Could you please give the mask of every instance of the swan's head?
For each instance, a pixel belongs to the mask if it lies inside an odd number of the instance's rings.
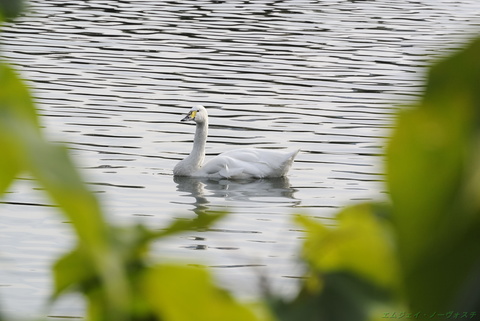
[[[208,115],[206,110],[205,107],[201,106],[202,105],[198,105],[193,107],[187,115],[188,116],[184,117],[181,121],[183,122],[188,121],[194,121],[197,123],[202,123],[206,122]]]

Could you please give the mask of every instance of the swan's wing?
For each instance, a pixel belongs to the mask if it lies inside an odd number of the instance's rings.
[[[234,159],[241,161],[253,163],[268,163],[268,159],[271,157],[264,157],[269,155],[267,154],[275,153],[275,151],[264,150],[249,148],[245,148],[241,149],[237,149],[224,152],[218,156],[227,156]]]
[[[252,177],[260,178],[269,177],[279,177],[284,176],[290,167],[294,158],[298,151],[290,152],[284,152],[268,150],[254,149],[238,149],[223,153],[215,157],[203,166],[197,174],[199,176],[242,179]]]
[[[246,149],[239,149],[225,152],[220,155],[222,155],[230,157],[236,160],[243,161],[250,164],[260,170],[264,173],[270,172],[272,174],[266,176],[271,176],[274,172],[277,173],[280,171],[284,172],[281,176],[287,172],[291,165],[299,150],[289,151],[270,150],[262,149],[254,149],[248,148]]]
[[[246,162],[221,154],[215,157],[206,163],[195,175],[216,178],[243,178],[252,176],[245,173],[245,169],[250,165]]]
[[[216,176],[221,177],[219,173],[225,168],[225,160],[222,159],[218,156],[216,156],[201,167],[195,174],[195,176],[204,177],[214,177]]]

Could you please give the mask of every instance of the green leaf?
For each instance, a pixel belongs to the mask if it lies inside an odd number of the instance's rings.
[[[149,317],[152,313],[142,295],[138,294],[138,280],[149,268],[150,263],[148,253],[150,243],[155,239],[192,229],[205,228],[224,215],[225,213],[204,214],[193,220],[175,221],[166,229],[159,232],[155,232],[141,225],[113,229],[109,232],[111,244],[110,251],[103,256],[112,255],[118,262],[118,266],[124,268],[128,282],[129,296],[129,302],[125,301],[124,317],[129,315],[133,318]],[[55,299],[67,291],[76,291],[84,294],[88,301],[89,317],[93,320],[111,317],[112,313],[108,308],[109,304],[109,297],[107,280],[97,264],[106,264],[91,254],[92,250],[85,242],[81,242],[75,250],[61,258],[54,266],[55,291],[52,299]],[[83,224],[76,221],[75,224]]]
[[[9,139],[4,136],[0,140],[0,150],[3,155],[0,159],[0,195],[2,195],[8,188],[15,178],[20,172],[20,167],[14,156],[14,152],[11,151],[11,145],[4,141]],[[1,130],[0,135],[2,135]],[[1,127],[1,120],[0,125]]]
[[[17,132],[25,126],[37,128],[38,122],[34,107],[27,89],[12,69],[7,65],[0,61],[0,84],[2,84],[2,90],[0,90],[0,150],[2,153],[0,160],[0,195],[4,193],[12,182],[22,169],[19,153]],[[40,135],[37,130],[35,135]]]
[[[90,283],[92,286],[94,282],[92,281],[96,279],[96,272],[86,254],[86,253],[77,247],[76,249],[60,258],[53,266],[54,285],[55,287],[53,295],[53,299],[57,298],[66,291],[72,291],[74,287],[76,290],[86,292]]]
[[[90,257],[91,263],[95,268],[103,282],[107,294],[106,299],[109,309],[119,315],[128,301],[128,288],[124,268],[120,263],[119,258],[115,253],[109,228],[103,218],[102,212],[97,200],[83,182],[67,152],[65,147],[48,143],[44,138],[39,128],[38,118],[28,90],[11,68],[0,62],[0,82],[2,86],[0,93],[0,146],[6,154],[0,162],[0,169],[6,171],[0,175],[0,192],[4,191],[15,177],[21,170],[29,173],[45,188],[46,192],[72,222],[80,241]]]
[[[392,311],[405,311],[399,305],[395,305],[395,303],[390,292],[376,286],[364,278],[358,276],[348,272],[341,272],[336,271],[316,276],[322,280],[322,288],[313,292],[308,286],[302,288],[298,296],[292,301],[287,303],[279,301],[273,303],[272,307],[281,321],[366,321],[381,320],[385,312]]]
[[[105,221],[100,207],[97,200],[83,182],[68,155],[65,147],[47,143],[33,135],[31,131],[25,130],[18,134],[21,139],[23,150],[22,159],[25,164],[25,168],[30,171],[45,189],[55,203],[59,205],[64,214],[69,218],[82,246],[88,254],[90,262],[97,272],[97,276],[101,279],[105,292],[104,302],[107,310],[121,320],[121,316],[128,305],[129,297],[128,283],[125,268],[122,264],[121,259],[116,250],[114,237]]]
[[[22,11],[24,6],[22,0],[0,0],[0,16],[1,20],[8,20],[18,16]]]
[[[2,85],[2,90],[0,90],[0,112],[1,116],[11,120],[16,119],[30,124],[40,136],[40,131],[38,127],[39,123],[35,108],[28,89],[18,76],[14,70],[2,61],[0,61],[0,82]]]
[[[393,236],[388,218],[390,207],[372,204],[360,204],[343,209],[336,217],[332,225],[323,224],[316,220],[303,216],[298,216],[295,221],[304,227],[307,233],[302,252],[305,261],[310,265],[298,296],[290,302],[274,301],[272,306],[281,321],[294,321],[298,320],[313,321],[341,321],[345,320],[354,321],[380,320],[382,313],[401,306],[401,276],[398,265]]]
[[[192,230],[205,229],[212,225],[213,223],[222,218],[228,214],[228,212],[209,212],[207,213],[202,213],[193,219],[177,220],[172,223],[164,229],[156,233],[152,234],[152,238],[161,238],[165,237],[182,232]]]
[[[299,216],[296,221],[307,229],[307,238],[304,243],[303,255],[312,268],[323,273],[345,271],[366,279],[381,287],[393,289],[397,288],[399,284],[399,274],[394,245],[388,222],[376,215],[374,206],[370,204],[361,204],[344,209],[337,216],[335,225],[329,227],[310,218]]]
[[[160,265],[148,271],[143,280],[144,295],[159,319],[171,321],[223,321],[227,320],[232,321],[255,321],[260,320],[251,308],[236,301],[225,291],[215,286],[209,273],[203,269],[192,267],[187,267],[172,265]],[[268,316],[262,320],[271,320]]]
[[[476,277],[480,258],[480,146],[480,59],[480,39],[476,39],[464,49],[439,62],[430,69],[424,98],[410,109],[401,112],[387,151],[387,178],[393,204],[393,223],[398,238],[399,256],[405,276],[406,289],[413,310],[421,310],[427,313],[462,307],[467,308],[463,302],[472,302],[471,297],[467,299],[462,292],[473,296],[473,302],[480,300],[480,291],[465,290]]]

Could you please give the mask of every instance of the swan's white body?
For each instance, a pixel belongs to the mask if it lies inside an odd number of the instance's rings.
[[[192,120],[196,122],[196,128],[193,147],[190,155],[176,165],[173,171],[174,175],[181,176],[238,179],[281,177],[285,176],[290,168],[299,150],[287,152],[250,148],[240,149],[225,152],[215,157],[204,165],[203,164],[205,156],[205,148],[208,132],[208,115],[206,109],[202,106],[195,106],[190,112],[182,121]]]

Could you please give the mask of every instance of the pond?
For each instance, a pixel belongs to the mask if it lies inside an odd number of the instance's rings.
[[[182,1],[32,0],[28,12],[13,24],[5,24],[0,35],[3,56],[17,67],[32,89],[46,131],[51,140],[67,144],[86,181],[102,202],[109,220],[114,224],[140,223],[159,229],[177,218],[190,218],[204,210],[229,210],[231,214],[209,230],[182,234],[155,245],[155,255],[191,264],[204,264],[212,268],[220,284],[243,298],[256,298],[259,277],[264,275],[275,292],[287,295],[293,294],[302,268],[295,255],[303,233],[291,221],[295,214],[304,213],[328,222],[345,205],[357,202],[386,199],[382,173],[382,149],[400,105],[414,100],[421,91],[426,67],[436,58],[459,46],[479,32],[479,1],[416,1],[276,0],[241,1],[191,0]],[[44,313],[43,308],[50,292],[50,266],[53,260],[70,248],[73,239],[68,224],[34,182],[27,176],[18,180],[1,202],[0,287],[1,310],[11,315],[29,317]],[[179,122],[192,106],[199,104],[206,106],[211,114],[207,158],[237,147],[254,147],[270,149],[301,149],[287,178],[246,183],[173,178],[172,168],[192,150],[194,125]],[[82,316],[82,301],[73,296],[61,302],[49,314],[53,318]]]

